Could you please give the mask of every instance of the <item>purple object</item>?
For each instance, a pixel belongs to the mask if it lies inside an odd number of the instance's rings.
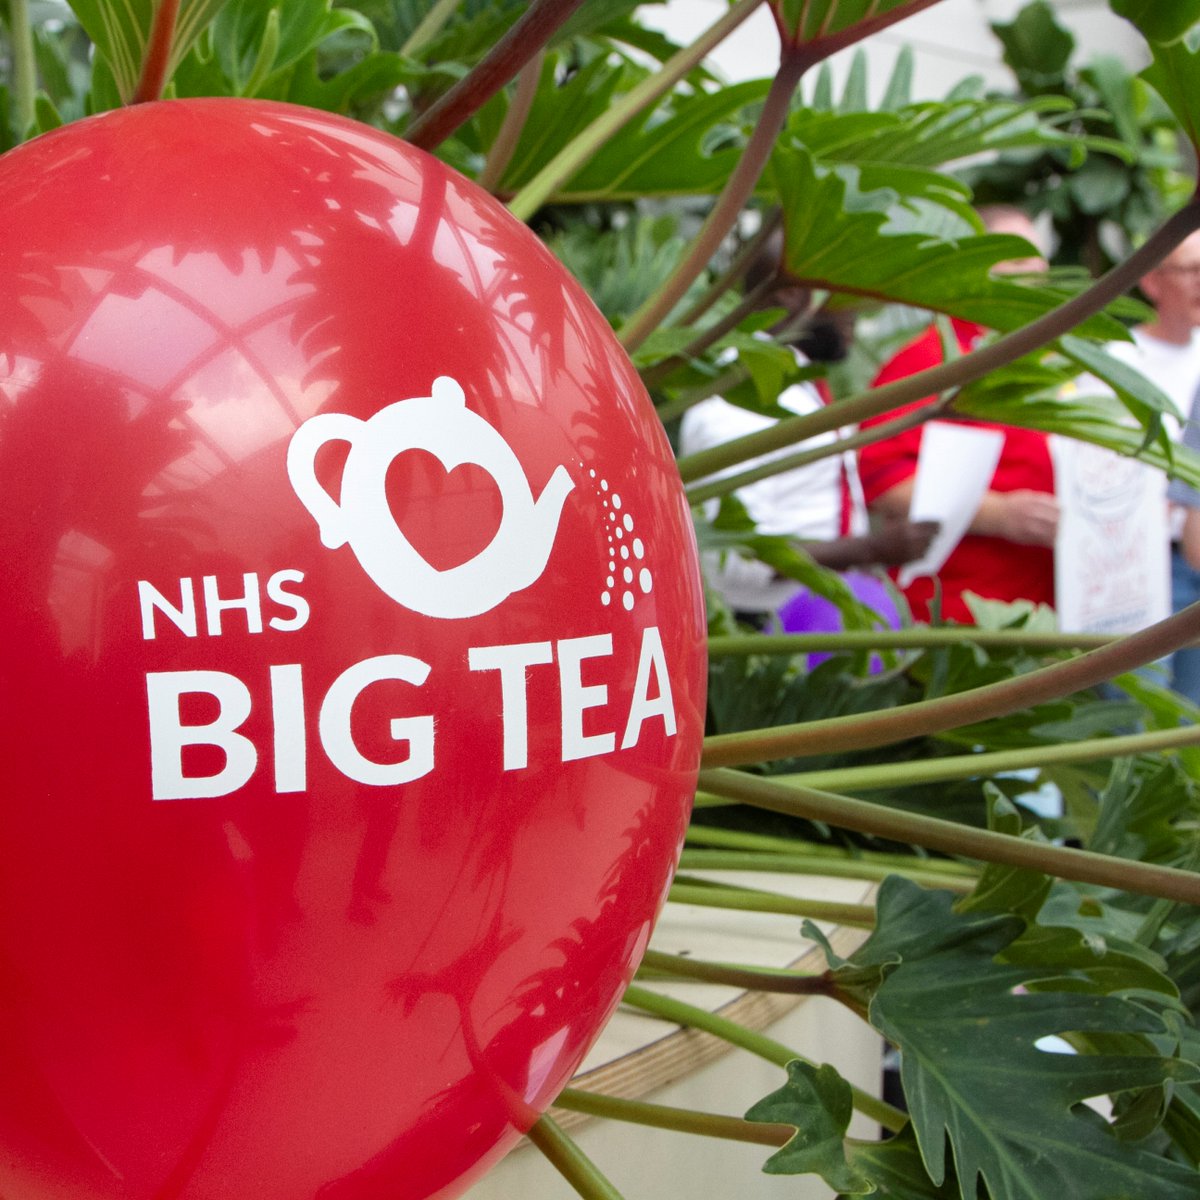
[[[843,631],[842,615],[834,603],[806,589],[802,589],[780,607],[778,614],[784,633],[834,633]],[[856,599],[877,613],[884,627],[898,629],[901,625],[900,613],[885,583],[879,577],[861,572],[845,572],[842,577]],[[807,669],[811,670],[832,656],[828,652],[820,652],[808,655]],[[879,657],[872,655],[869,668],[871,674],[877,673],[883,668]]]

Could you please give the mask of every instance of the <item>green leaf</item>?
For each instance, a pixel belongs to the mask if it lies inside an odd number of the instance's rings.
[[[1052,880],[1041,873],[1002,864],[987,864],[970,895],[964,898],[957,907],[960,912],[998,912],[1015,913],[1033,921],[1051,889]],[[1018,837],[1022,833],[1023,821],[1015,806],[988,781],[984,786],[988,802],[988,829]]]
[[[868,108],[868,91],[867,60],[865,52],[859,49],[854,52],[846,79],[840,104],[841,111],[846,112],[861,111]]]
[[[213,41],[220,66],[237,94],[250,95],[270,93],[270,79],[309,55],[334,34],[350,31],[364,34],[373,45],[376,38],[374,28],[366,17],[349,9],[332,7],[331,0],[273,0],[230,0],[213,24]]]
[[[598,229],[583,220],[572,221],[561,231],[548,236],[547,245],[585,289],[604,315],[614,321],[628,317],[666,279],[686,249],[686,239],[679,233],[677,220],[670,216],[632,216],[616,229]],[[650,362],[679,353],[695,339],[696,333],[689,328],[659,329],[638,350],[638,361]]]
[[[580,133],[590,125],[612,105],[620,92],[644,77],[644,72],[624,63],[614,65],[602,58],[594,59],[560,82],[559,75],[563,65],[558,53],[546,54],[532,107],[502,183],[503,189],[514,190],[530,180]]]
[[[711,523],[697,517],[697,538],[701,550],[746,554],[770,565],[779,576],[793,580],[836,605],[846,629],[873,629],[879,624],[879,615],[858,600],[842,576],[817,564],[798,542],[783,536],[758,533],[740,501],[734,496],[724,496],[717,515]]]
[[[1059,434],[1108,448],[1118,453],[1138,458],[1196,487],[1200,487],[1200,456],[1185,447],[1176,446],[1168,450],[1160,443],[1148,440],[1146,431],[1121,419],[1121,412],[1114,404],[1097,397],[1071,396],[1020,389],[1006,372],[998,377],[1009,382],[1008,386],[997,386],[998,380],[977,381],[966,386],[954,401],[956,411],[983,419]]]
[[[1080,212],[1092,216],[1108,214],[1118,207],[1130,193],[1131,183],[1127,165],[1110,157],[1092,156],[1067,178],[1067,184]]]
[[[1149,42],[1166,44],[1177,42],[1200,18],[1200,0],[1114,0],[1110,0],[1110,6],[1114,12],[1132,22]]]
[[[1024,6],[1011,23],[993,22],[992,27],[1004,47],[1004,60],[1027,91],[1036,92],[1062,88],[1068,63],[1075,47],[1074,37],[1056,21],[1053,10],[1047,0],[1036,0]]]
[[[955,913],[948,893],[927,892],[894,876],[880,888],[877,931],[833,977],[872,992],[869,1011],[872,1024],[900,1050],[902,1080],[917,1139],[930,1177],[938,1184],[946,1178],[945,1138],[949,1135],[963,1200],[975,1200],[977,1182],[983,1180],[992,1200],[1116,1200],[1185,1199],[1196,1196],[1197,1174],[1144,1149],[1120,1142],[1104,1127],[1075,1109],[1088,1097],[1162,1086],[1168,1079],[1195,1079],[1194,1066],[1152,1054],[1050,1055],[1036,1045],[1045,1036],[1078,1033],[1149,1035],[1165,1030],[1162,1020],[1145,1007],[1113,996],[1062,992],[1040,994],[1027,988],[1063,974],[1063,966],[1051,958],[1019,965],[1000,960],[1026,929],[1026,922],[1008,914]],[[1103,1179],[1104,1192],[1095,1191],[1096,1180]]]
[[[796,111],[789,119],[787,136],[821,162],[854,164],[882,163],[932,168],[974,156],[1008,150],[1058,150],[1068,154],[1084,144],[1079,137],[1058,127],[1076,116],[1075,104],[1063,97],[1042,97],[1021,103],[1000,99],[961,98],[949,101],[913,103],[895,111],[846,113],[822,111],[819,105]]]
[[[745,1116],[750,1121],[793,1125],[797,1134],[764,1164],[764,1173],[777,1175],[816,1174],[842,1195],[872,1195],[881,1200],[950,1200],[958,1194],[952,1180],[940,1187],[932,1183],[923,1165],[910,1127],[883,1142],[852,1139],[845,1137],[852,1114],[852,1087],[829,1065],[819,1067],[797,1061],[788,1064],[788,1083],[753,1106]]]
[[[848,1141],[848,1153],[851,1163],[875,1185],[875,1200],[953,1200],[960,1195],[957,1182],[952,1170],[947,1170],[947,1176],[941,1185],[934,1184],[926,1170],[910,1123],[897,1135],[884,1141]]]
[[[1028,986],[1030,990],[1077,991],[1101,995],[1143,996],[1164,1007],[1184,1009],[1178,999],[1178,989],[1164,973],[1165,965],[1160,957],[1133,942],[1115,936],[1084,933],[1075,928],[1034,926],[1014,942],[1002,956],[1004,962],[1037,966],[1053,962],[1058,972]]]
[[[1090,847],[1100,852],[1148,861],[1195,868],[1200,848],[1195,825],[1200,814],[1195,785],[1176,763],[1135,759],[1115,768],[1100,798],[1100,811]]]
[[[853,40],[852,30],[862,36],[874,29],[907,15],[905,10],[918,11],[922,0],[771,0],[771,6],[782,36],[790,45],[807,47],[819,53],[828,45],[830,51]],[[854,29],[862,24],[861,32]]]
[[[911,45],[906,43],[900,49],[879,107],[885,111],[894,111],[911,104],[915,58]]]
[[[784,261],[790,277],[812,287],[920,307],[973,321],[992,329],[1006,331],[1020,327],[1057,306],[1063,297],[1054,289],[991,275],[992,268],[1004,260],[1028,256],[1029,246],[1022,238],[990,234],[936,241],[923,233],[887,234],[888,212],[898,201],[897,193],[882,189],[861,191],[850,168],[837,173],[817,165],[809,154],[793,147],[776,152],[773,163],[784,215]],[[1102,315],[1083,324],[1079,331],[1099,338],[1124,336],[1123,328]]]
[[[1151,414],[1170,415],[1182,423],[1185,414],[1179,413],[1173,401],[1152,381],[1096,344],[1077,337],[1068,336],[1059,340],[1059,349],[1082,369],[1111,389],[1122,401],[1126,407],[1142,416],[1145,425]]]
[[[396,89],[422,76],[425,72],[421,66],[392,51],[379,51],[369,54],[349,68],[336,72],[326,79],[319,73],[314,56],[297,64],[288,82],[286,99],[291,102],[340,113],[345,113],[368,107],[377,101],[392,95]]]
[[[770,83],[757,79],[708,92],[675,96],[669,112],[644,112],[623,127],[552,198],[557,202],[577,202],[717,193],[740,157],[742,146],[736,119],[746,108],[761,101]],[[549,159],[545,140],[538,159],[523,158],[519,169],[505,174],[504,187],[520,187]],[[541,115],[535,108],[527,124],[531,137],[545,138],[538,130],[538,122],[546,120],[554,99],[548,96]]]
[[[109,66],[123,103],[133,96],[141,71],[144,54],[149,38],[155,6],[154,0],[70,0],[70,5],[84,29]],[[228,0],[181,0],[168,67],[168,78],[222,8]]]
[[[64,119],[51,99],[44,93],[39,92],[35,100],[35,116],[34,131],[39,134],[61,126]]]
[[[1184,40],[1178,40],[1168,45],[1152,44],[1153,62],[1141,73],[1141,78],[1156,90],[1169,107],[1182,127],[1185,135],[1193,147],[1200,147],[1200,53],[1190,48]]]
[[[755,1104],[746,1114],[746,1120],[793,1125],[796,1135],[765,1163],[763,1170],[769,1174],[819,1174],[835,1191],[861,1195],[875,1190],[869,1179],[852,1168],[847,1160],[844,1139],[853,1111],[851,1087],[834,1068],[827,1065],[818,1067],[797,1060],[787,1065],[788,1081],[784,1087]]]

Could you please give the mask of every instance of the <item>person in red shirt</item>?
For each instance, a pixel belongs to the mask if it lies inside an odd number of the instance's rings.
[[[968,530],[935,577],[918,577],[904,592],[916,621],[930,622],[936,597],[939,593],[941,618],[969,624],[975,622],[963,594],[970,591],[984,598],[1005,601],[1023,600],[1054,605],[1054,540],[1059,522],[1052,463],[1045,433],[959,417],[938,417],[1002,431],[1005,439],[996,471]],[[908,515],[923,427],[917,427],[860,450],[860,473],[868,509],[885,516]],[[875,387],[906,377],[944,361],[938,329],[932,326],[889,361],[875,380]],[[1015,233],[1036,243],[1036,233],[1027,217],[1016,210],[999,208],[980,212],[989,231]],[[961,351],[968,352],[985,331],[979,326],[955,319],[952,324]],[[864,429],[933,402],[930,396],[863,423]],[[1040,258],[1003,263],[1000,270],[1023,273],[1045,267]]]

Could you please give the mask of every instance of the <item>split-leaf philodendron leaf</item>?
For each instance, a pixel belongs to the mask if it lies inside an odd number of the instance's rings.
[[[1141,1146],[1118,1141],[1094,1113],[1077,1107],[1092,1097],[1160,1087],[1169,1079],[1187,1083],[1197,1076],[1194,1065],[1151,1053],[1114,1055],[1051,1054],[1037,1045],[1047,1035],[1126,1034],[1144,1037],[1165,1031],[1164,1021],[1151,1007],[1113,995],[1031,990],[1041,981],[1061,977],[1064,968],[1048,952],[1059,942],[1052,938],[1044,961],[1008,963],[1001,958],[1025,931],[1027,922],[1010,914],[954,911],[950,893],[929,892],[894,876],[880,888],[878,930],[833,976],[869,997],[870,1022],[900,1050],[902,1079],[915,1133],[930,1177],[939,1185],[947,1178],[946,1139],[950,1140],[962,1200],[975,1200],[977,1183],[982,1178],[992,1200],[1114,1200],[1195,1200],[1196,1173]],[[1110,1190],[1096,1194],[1096,1178],[1104,1178]]]
[[[752,1121],[793,1125],[796,1135],[764,1164],[765,1173],[780,1175],[816,1173],[841,1195],[871,1195],[880,1200],[955,1200],[958,1192],[951,1177],[939,1185],[929,1180],[910,1127],[883,1142],[846,1138],[852,1111],[851,1086],[832,1068],[796,1061],[788,1065],[788,1082],[752,1107],[746,1115]]]

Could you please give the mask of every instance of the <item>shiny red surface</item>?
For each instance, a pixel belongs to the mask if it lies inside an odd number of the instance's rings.
[[[218,99],[145,105],[68,126],[0,158],[0,813],[0,1194],[30,1200],[210,1198],[404,1200],[457,1194],[516,1139],[563,1085],[613,1008],[643,949],[678,853],[694,783],[704,709],[703,610],[690,523],[669,449],[641,388],[601,317],[538,242],[479,190],[433,159],[350,121],[283,106]],[[398,526],[434,573],[474,562],[503,533],[506,555],[546,561],[540,576],[474,616],[428,616],[383,589],[361,565],[366,539],[330,550],[288,476],[287,451],[296,429],[321,412],[367,418],[396,402],[432,395],[435,378],[450,377],[517,458],[528,495],[482,466],[395,443],[383,425],[317,453],[315,478],[336,505],[355,454],[390,461],[373,518],[390,539]],[[212,679],[217,672],[251,707],[236,733],[252,747],[250,777],[225,795],[154,798],[149,679]],[[326,694],[349,667],[391,655],[428,668],[424,683],[387,678],[362,686],[349,717],[353,747],[372,764],[411,762],[431,729],[432,764],[407,783],[359,783],[329,758],[321,720]],[[471,649],[526,645],[527,752],[521,766],[520,670],[471,669]],[[198,744],[163,759],[188,780],[233,779],[226,748]],[[571,479],[557,525],[514,516],[543,494],[559,466]],[[221,703],[200,688],[181,697],[176,720],[191,729],[221,718]],[[303,729],[277,756],[275,731]]]

